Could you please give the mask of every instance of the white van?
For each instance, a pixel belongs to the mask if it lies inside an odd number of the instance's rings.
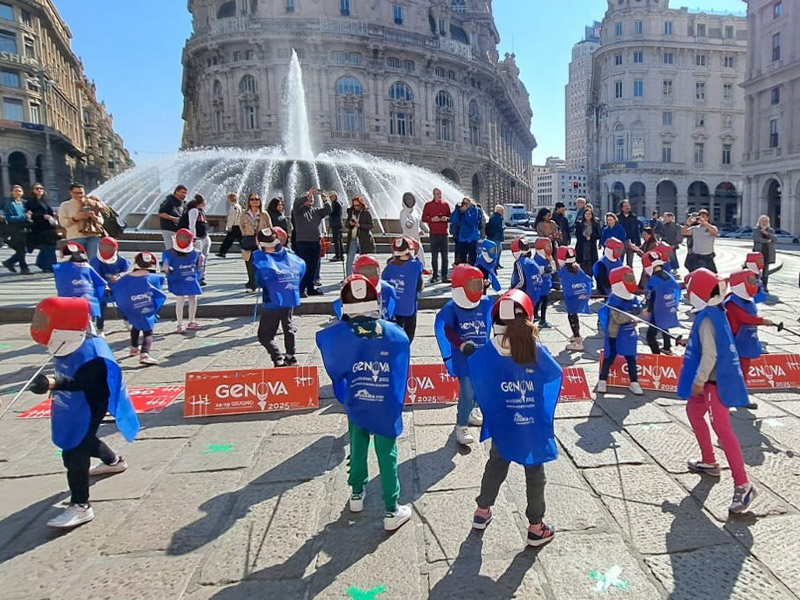
[[[504,204],[505,212],[505,222],[506,226],[515,227],[530,227],[530,218],[527,212],[524,204]]]

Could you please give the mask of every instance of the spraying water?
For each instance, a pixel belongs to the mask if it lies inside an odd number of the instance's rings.
[[[311,144],[311,134],[308,119],[306,99],[301,66],[296,52],[293,48],[291,57],[284,99],[284,114],[287,115],[283,139],[283,146],[287,157],[305,161],[313,161],[314,157]]]

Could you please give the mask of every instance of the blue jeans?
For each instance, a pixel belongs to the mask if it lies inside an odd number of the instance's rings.
[[[470,414],[476,403],[474,390],[469,377],[458,377],[460,388],[457,409],[457,426],[467,426]]]
[[[673,273],[677,273],[679,269],[679,263],[677,255],[677,248],[675,248],[670,258],[670,263],[671,269]]]
[[[28,266],[26,260],[26,250],[23,246],[21,249],[15,250],[14,254],[4,263],[7,265],[12,266],[18,262],[21,270],[26,271],[28,270]]]
[[[88,237],[76,238],[68,241],[79,243],[85,248],[89,260],[93,259],[97,254],[99,247],[99,243],[102,237],[96,236],[92,236]]]
[[[352,275],[353,264],[357,254],[360,254],[360,248],[358,243],[355,239],[350,242],[347,252],[346,269],[346,276]]]
[[[36,266],[43,271],[52,269],[53,264],[56,262],[56,251],[55,246],[47,245],[38,246],[39,253],[36,259]]]

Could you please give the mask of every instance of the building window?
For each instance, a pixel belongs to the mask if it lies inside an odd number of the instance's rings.
[[[672,147],[670,143],[662,143],[662,163],[672,163]]]
[[[673,98],[673,80],[663,80],[663,94],[664,98]]]
[[[707,55],[703,54],[697,54],[695,58],[696,58],[696,66],[704,67],[707,66]]]
[[[703,128],[705,125],[705,114],[701,113],[699,113],[695,115],[695,127],[699,128]]]
[[[36,124],[41,124],[41,119],[40,106],[34,103],[30,103],[30,122]]]
[[[644,80],[634,80],[634,97],[641,98],[644,96]]]
[[[732,144],[723,144],[722,149],[722,165],[731,165],[732,153]]]
[[[644,53],[640,51],[636,51],[638,52],[634,52],[633,58],[633,62],[636,64],[642,64],[644,61]]]
[[[671,112],[663,112],[662,115],[662,122],[663,126],[672,126],[673,124],[673,113]]]
[[[407,84],[401,82],[397,82],[391,86],[389,95],[392,100],[399,101],[405,101],[409,102],[413,101],[413,93],[411,89]]]
[[[402,64],[401,60],[397,57],[387,57],[387,67],[390,68],[396,69],[400,69],[402,68]]]
[[[337,130],[347,132],[362,132],[364,128],[363,110],[359,107],[347,106],[342,106],[337,109]]]
[[[244,130],[254,130],[258,129],[258,114],[257,105],[248,104],[244,106]]]
[[[413,114],[406,112],[392,112],[390,118],[390,134],[399,136],[410,137],[414,135],[413,126]]]
[[[734,93],[733,84],[727,83],[723,85],[723,100],[728,102],[733,101]]]
[[[664,64],[666,64],[670,65],[674,64],[674,53],[670,52],[665,52],[663,56],[663,60]]]
[[[28,11],[24,10],[20,10],[20,20],[22,24],[28,27],[32,27],[32,22],[31,15]]]
[[[619,23],[615,23],[615,34],[617,37],[621,36],[623,31],[622,24],[621,22],[617,22]]]
[[[776,87],[771,89],[771,105],[779,105],[780,103],[780,87]]]
[[[697,27],[697,37],[706,37],[706,25],[704,24],[698,24]]]
[[[350,0],[340,0],[340,14],[343,16],[350,16]]]
[[[735,30],[733,26],[726,26],[725,29],[725,37],[728,39],[732,39],[734,38]]]
[[[635,34],[643,34],[643,21],[639,20],[638,20],[634,22],[634,30]]]
[[[696,90],[695,97],[696,95],[696,100],[701,101],[705,101],[706,95],[706,82],[696,82]]]
[[[15,99],[5,98],[3,100],[3,116],[6,120],[19,122],[23,121],[23,101]]]
[[[233,54],[233,60],[234,62],[238,62],[242,61],[243,55],[241,51],[234,51]]]
[[[34,92],[36,93],[40,93],[40,83],[38,77],[28,75],[26,79],[27,81],[27,87],[28,91]]]
[[[664,26],[664,34],[667,35],[673,35],[673,25],[672,21],[665,21]]]
[[[19,72],[13,71],[2,70],[0,73],[0,84],[5,87],[21,88],[21,81]]]
[[[337,81],[335,90],[337,96],[342,96],[350,94],[357,96],[363,96],[363,89],[361,84],[357,78],[347,76],[349,77],[342,77]]]
[[[623,64],[623,58],[622,54],[618,54],[614,56],[614,62],[615,66],[619,66]]]
[[[443,78],[443,79],[447,77],[447,74],[445,69],[441,67],[436,67],[435,70],[435,76],[438,77]]]
[[[621,81],[615,81],[615,99],[619,99],[623,98],[623,82]]]
[[[217,109],[214,113],[214,122],[215,132],[220,133],[223,131],[223,109]]]
[[[286,2],[285,9],[287,13],[294,13],[295,11],[295,0],[286,0]]]
[[[770,121],[770,129],[769,148],[777,148],[779,144],[779,139],[778,120],[774,119]]]
[[[453,106],[453,102],[452,98],[448,92],[444,91],[439,91],[436,97],[436,106],[440,109],[452,110]]]
[[[624,136],[617,136],[615,140],[615,161],[620,163],[625,161],[625,140]]]
[[[14,19],[13,10],[12,6],[8,5],[4,3],[0,3],[0,19],[4,20],[13,21]]]
[[[239,86],[239,90],[241,94],[248,93],[257,93],[257,83],[255,77],[251,75],[245,75],[240,81]]]
[[[245,53],[245,60],[249,61],[254,60],[255,56],[255,52],[252,50],[247,50]],[[299,52],[298,50],[298,58],[303,59],[305,58],[305,52],[304,50],[300,50]]]
[[[725,56],[724,59],[724,67],[727,68],[735,68],[735,56]]]
[[[456,13],[462,13],[462,14],[467,12],[467,4],[466,0],[451,0],[451,10]]]
[[[401,5],[394,5],[394,20],[395,24],[402,25],[403,23],[403,14]]]
[[[694,148],[694,163],[700,165],[705,163],[705,143],[695,143]]]
[[[0,30],[0,52],[6,52],[12,54],[18,54],[18,49],[17,42],[15,34],[10,32]]]
[[[470,143],[474,146],[480,145],[480,113],[476,102],[472,100],[469,105]]]
[[[781,56],[781,35],[779,31],[772,36],[772,60],[775,61],[780,60]]]
[[[731,115],[725,114],[727,115],[723,115],[722,120],[723,128],[727,129],[731,129],[733,126],[733,116]]]
[[[414,62],[410,60],[405,60],[404,59],[402,69],[408,72],[413,72],[415,68]]]
[[[36,59],[36,56],[34,42],[31,38],[24,38],[24,53],[26,58],[32,59]]]
[[[454,140],[453,123],[452,119],[446,118],[439,118],[437,121],[437,140],[444,141],[452,142]]]
[[[782,15],[782,3],[783,2],[779,1],[773,5],[773,18],[776,19],[780,18]]]

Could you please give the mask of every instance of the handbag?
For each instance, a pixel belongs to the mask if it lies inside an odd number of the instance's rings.
[[[242,250],[247,251],[253,251],[257,249],[256,240],[256,235],[251,235],[253,236],[247,235],[249,236],[242,236],[240,242],[240,246]]]

